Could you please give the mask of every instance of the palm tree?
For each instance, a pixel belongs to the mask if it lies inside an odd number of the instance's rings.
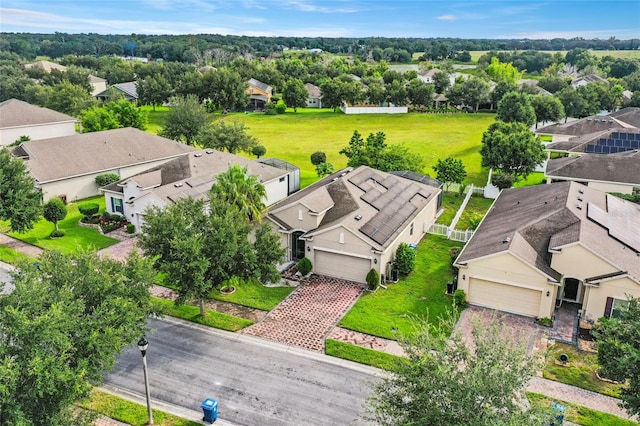
[[[216,183],[212,187],[210,191],[210,198],[224,200],[228,205],[235,206],[251,221],[256,220],[261,221],[262,212],[265,208],[266,191],[264,186],[260,182],[257,176],[247,174],[248,169],[239,165],[233,165],[225,172],[218,175]]]

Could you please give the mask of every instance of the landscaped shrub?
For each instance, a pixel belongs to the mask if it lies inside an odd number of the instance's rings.
[[[461,251],[461,247],[451,247],[449,250],[449,255],[451,260],[450,264],[450,268],[452,272],[457,272],[457,267],[456,269],[453,265],[454,263]]]
[[[453,302],[455,306],[460,307],[464,306],[466,303],[466,294],[464,290],[460,289],[459,289],[454,292],[453,297]]]
[[[105,173],[96,176],[95,181],[98,186],[101,187],[105,186],[118,181],[120,180],[120,176],[118,174],[112,173]]]
[[[326,161],[326,156],[325,152],[317,151],[310,155],[310,157],[311,163],[316,166],[319,164],[327,162]]]
[[[87,219],[94,215],[98,213],[100,207],[99,204],[95,203],[84,203],[77,206],[80,213],[84,215]]]
[[[66,233],[62,230],[55,230],[51,232],[49,236],[51,237],[49,238],[60,238],[64,236],[65,234]]]
[[[264,111],[265,115],[277,115],[276,107],[275,103],[269,103],[265,105]]]
[[[492,184],[500,189],[506,189],[511,188],[515,180],[513,176],[506,174],[496,173],[492,175]]]
[[[106,212],[101,216],[100,226],[104,234],[115,230],[123,226],[128,223],[127,219],[123,216],[116,214],[110,214]]]
[[[127,233],[131,234],[135,233],[135,225],[130,223],[126,225],[126,229]]]
[[[379,285],[380,280],[380,276],[376,270],[372,268],[367,274],[366,277],[367,286],[368,290],[373,291],[377,289]]]
[[[312,265],[311,261],[307,258],[305,257],[298,262],[297,267],[298,271],[304,276],[308,275],[311,271],[312,269]]]
[[[287,107],[283,100],[279,100],[276,104],[276,108],[277,114],[284,114],[286,110]]]
[[[415,264],[415,259],[416,255],[415,250],[410,247],[407,243],[401,243],[398,247],[396,251],[395,257],[394,264],[399,273],[404,276],[409,275],[413,271]]]

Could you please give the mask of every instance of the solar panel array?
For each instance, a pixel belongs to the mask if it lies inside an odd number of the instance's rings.
[[[378,213],[370,220],[360,228],[360,231],[379,244],[384,244],[416,210],[415,206],[409,203],[403,205],[397,210],[394,208],[386,208]]]
[[[612,132],[609,138],[601,138],[596,145],[587,145],[585,151],[588,153],[595,153],[610,154],[640,149],[640,133],[630,133]]]

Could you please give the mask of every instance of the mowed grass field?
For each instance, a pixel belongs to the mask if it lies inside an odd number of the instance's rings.
[[[333,164],[336,170],[346,166],[347,158],[338,152],[347,145],[356,129],[365,139],[370,133],[385,132],[387,145],[402,144],[423,158],[425,173],[435,176],[432,166],[449,155],[462,159],[468,174],[466,182],[482,186],[486,183],[488,171],[481,167],[480,149],[482,134],[495,119],[495,114],[383,114],[349,115],[329,110],[298,109],[297,114],[290,110],[281,115],[269,116],[260,113],[219,115],[213,115],[212,119],[234,120],[243,122],[248,129],[248,133],[256,137],[267,150],[266,157],[275,157],[292,163],[301,168],[301,183],[304,187],[318,179],[313,166],[310,161],[312,152],[321,151],[327,155],[327,161]],[[155,113],[149,111],[149,131],[156,133],[161,129],[165,111],[158,109]]]

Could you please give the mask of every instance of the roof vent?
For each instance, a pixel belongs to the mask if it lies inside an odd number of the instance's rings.
[[[507,237],[504,238],[502,242],[505,243],[509,243],[511,240],[511,238],[507,236]]]
[[[196,153],[195,152],[194,157],[201,157],[202,155],[202,153]]]
[[[346,172],[344,172],[340,174],[340,177],[342,177],[346,175]]]
[[[582,196],[578,196],[578,201],[583,201],[583,197]]]
[[[177,187],[182,187],[183,185],[183,183],[178,183],[174,184],[174,187],[179,188]]]
[[[356,215],[355,218],[357,221],[361,220],[362,218],[362,216],[360,215]]]
[[[582,204],[577,204],[576,207],[577,209],[582,210]]]
[[[338,180],[337,176],[336,178],[335,176],[332,180],[332,182]]]
[[[584,191],[583,189],[579,189],[578,191],[581,195],[582,193],[583,195]]]
[[[208,154],[212,154],[214,151],[209,149],[205,151],[207,155]]]

